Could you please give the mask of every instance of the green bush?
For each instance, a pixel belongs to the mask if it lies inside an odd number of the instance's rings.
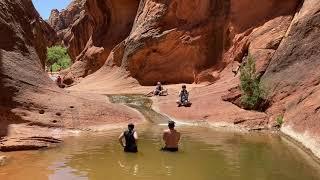
[[[47,58],[46,65],[50,71],[54,72],[68,68],[71,66],[71,60],[67,52],[67,49],[61,46],[54,46],[47,49]]]
[[[255,60],[249,55],[246,62],[240,69],[240,81],[241,81],[240,85],[242,93],[241,101],[245,108],[250,109],[258,110],[261,106],[262,103],[264,103],[264,93],[263,89],[260,84],[260,79],[256,73],[256,69]]]
[[[283,116],[279,116],[276,118],[276,122],[279,127],[281,127],[284,122]]]

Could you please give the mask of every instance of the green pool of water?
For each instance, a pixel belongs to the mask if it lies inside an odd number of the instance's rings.
[[[95,180],[189,180],[312,180],[320,180],[320,166],[308,156],[285,139],[275,134],[245,134],[219,131],[202,127],[177,127],[182,133],[182,140],[180,146],[181,151],[176,153],[159,152],[162,145],[161,140],[161,133],[165,126],[148,125],[137,128],[139,135],[139,152],[135,154],[125,154],[116,139],[122,130],[116,130],[108,132],[69,138],[65,141],[64,145],[55,149],[41,151],[8,153],[10,160],[6,166],[0,167],[0,179],[7,180],[78,180],[86,179]]]
[[[168,120],[171,120],[168,117],[158,113],[152,109],[152,100],[151,100],[147,97],[143,95],[135,94],[125,94],[121,95],[108,95],[110,102],[115,103],[124,104],[141,112],[148,121],[154,123],[159,124],[168,122]]]

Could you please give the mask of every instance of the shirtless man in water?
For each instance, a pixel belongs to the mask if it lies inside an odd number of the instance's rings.
[[[167,151],[174,152],[178,151],[178,145],[181,135],[176,129],[175,131],[175,122],[173,121],[169,121],[168,125],[169,129],[164,131],[163,134],[163,139],[165,142],[165,147],[162,148],[163,151]]]

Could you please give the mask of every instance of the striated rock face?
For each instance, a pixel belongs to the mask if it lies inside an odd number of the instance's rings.
[[[44,63],[46,56],[46,47],[52,44],[55,38],[54,37],[55,33],[39,16],[32,5],[31,1],[17,1],[13,2],[5,1],[1,1],[0,23],[1,27],[0,32],[1,36],[0,41],[0,86],[1,109],[13,107],[19,102],[14,103],[14,96],[20,93],[20,88],[26,86],[47,85],[49,81],[45,74],[43,69],[45,65]]]
[[[275,115],[269,120],[274,120],[275,116],[284,115],[284,123],[283,131],[301,142],[313,151],[320,157],[320,125],[319,121],[320,117],[320,60],[320,50],[319,46],[320,40],[319,34],[320,30],[320,5],[318,0],[305,0],[300,10],[297,12],[285,37],[276,51],[263,77],[263,82],[268,86],[270,93],[270,97],[273,101],[273,106],[269,109],[269,113]]]
[[[0,136],[6,135],[8,124],[16,122],[20,123],[25,121],[20,116],[15,114],[11,110],[19,106],[23,106],[21,99],[17,99],[17,96],[21,95],[26,88],[34,89],[38,86],[49,86],[49,81],[44,72],[44,63],[46,56],[46,47],[52,43],[53,43],[55,33],[39,16],[32,5],[31,1],[14,1],[14,2],[5,0],[0,2],[1,11],[0,14],[0,37],[0,113],[1,118],[0,121]]]

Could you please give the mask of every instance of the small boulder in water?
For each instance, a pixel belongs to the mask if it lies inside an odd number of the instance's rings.
[[[0,156],[0,166],[4,166],[6,163],[8,158],[5,156]]]

